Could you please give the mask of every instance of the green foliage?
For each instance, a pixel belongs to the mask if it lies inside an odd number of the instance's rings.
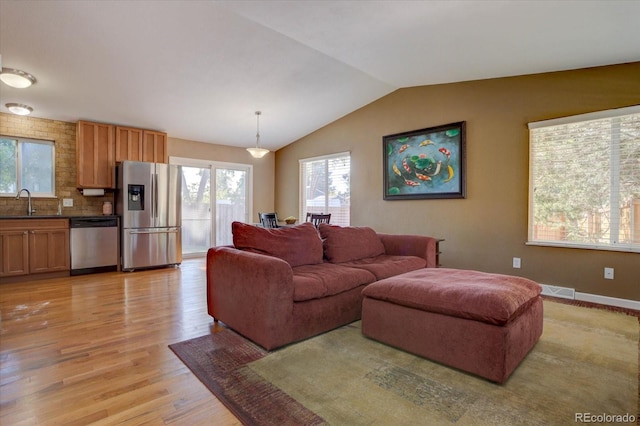
[[[242,171],[230,169],[216,169],[216,200],[228,200],[234,203],[239,202],[244,202],[245,198],[245,187],[246,173]]]
[[[8,193],[17,191],[17,181],[16,158],[17,140],[2,138],[0,141],[0,192],[4,193]]]

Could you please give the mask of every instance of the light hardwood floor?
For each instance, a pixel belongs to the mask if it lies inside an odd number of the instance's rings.
[[[206,388],[168,348],[169,344],[214,332],[219,328],[206,313],[205,259],[188,259],[179,267],[127,273],[116,272],[11,284],[0,284],[0,425],[171,424],[236,425],[240,423]]]

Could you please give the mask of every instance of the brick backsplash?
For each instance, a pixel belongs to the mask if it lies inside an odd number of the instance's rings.
[[[66,198],[73,198],[73,207],[63,207],[62,212],[64,216],[75,215],[79,216],[90,215],[101,215],[103,202],[108,201],[114,202],[113,192],[106,193],[104,197],[85,197],[78,190],[76,186],[76,124],[61,121],[19,116],[0,112],[0,135],[38,139],[51,140],[55,142],[55,193],[57,198],[32,198],[32,206],[36,211],[35,215],[53,215],[57,214],[59,200]],[[25,215],[27,210],[27,200],[24,196],[17,200],[13,197],[0,197],[0,215]]]

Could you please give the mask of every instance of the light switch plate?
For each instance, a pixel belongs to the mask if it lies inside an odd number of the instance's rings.
[[[73,199],[65,198],[63,200],[63,207],[73,207]]]
[[[521,268],[521,258],[515,257],[513,259],[513,268]]]

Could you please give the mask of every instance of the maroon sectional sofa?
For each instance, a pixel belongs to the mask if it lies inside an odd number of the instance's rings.
[[[310,337],[358,320],[361,316],[362,302],[362,291],[368,284],[403,273],[427,267],[436,267],[437,239],[425,236],[380,234],[367,227],[343,227],[321,223],[317,230],[310,222],[287,228],[266,229],[234,221],[232,225],[234,246],[222,246],[209,249],[207,257],[207,292],[208,314],[268,350]]]

